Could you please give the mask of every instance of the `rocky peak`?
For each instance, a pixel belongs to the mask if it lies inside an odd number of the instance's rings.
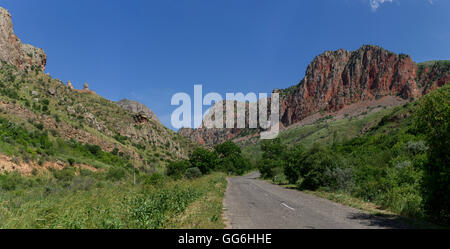
[[[356,102],[373,100],[388,95],[398,96],[407,99],[420,97],[421,93],[416,81],[417,66],[408,55],[396,54],[377,46],[365,45],[359,49],[352,52],[341,49],[336,51],[326,52],[316,57],[308,67],[304,79],[290,94],[284,96],[281,109],[283,124],[287,126],[300,121],[306,117],[318,111],[336,111],[341,109],[345,106]]]
[[[129,111],[135,114],[134,117],[136,122],[141,123],[147,120],[154,120],[160,123],[160,122],[156,115],[147,107],[143,104],[136,101],[125,99],[122,100],[117,102],[118,105],[124,109]]]
[[[0,61],[4,61],[21,69],[32,70],[39,70],[44,71],[46,65],[47,57],[43,50],[39,48],[34,47],[28,44],[22,44],[20,39],[16,36],[13,30],[13,26],[11,18],[11,14],[4,8],[0,7]]]

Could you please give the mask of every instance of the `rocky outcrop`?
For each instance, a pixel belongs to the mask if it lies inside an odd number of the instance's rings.
[[[417,64],[407,55],[394,53],[377,46],[366,45],[353,52],[341,49],[336,51],[328,51],[316,57],[307,68],[304,79],[298,85],[282,90],[273,90],[280,93],[280,119],[282,126],[286,127],[295,124],[316,113],[323,112],[336,112],[352,104],[376,100],[386,96],[395,96],[408,101],[418,98],[436,88],[450,82],[450,62],[435,62],[424,65]],[[210,145],[240,136],[243,132],[233,132],[229,128],[222,131],[210,130],[202,128],[196,130],[182,129],[179,133],[199,142]],[[215,135],[222,136],[221,138],[210,138]]]
[[[318,111],[337,111],[348,105],[356,102],[373,100],[388,95],[400,96],[405,99],[419,98],[422,94],[416,81],[417,66],[408,55],[398,55],[376,46],[366,45],[353,52],[342,50],[327,52],[316,57],[308,67],[304,78],[298,86],[289,94],[284,97],[281,103],[281,121],[286,126],[293,124]]]
[[[421,93],[426,94],[435,89],[442,86],[450,81],[450,61],[432,61],[419,64],[418,69],[417,81],[419,82],[423,90]]]
[[[37,70],[44,71],[47,61],[47,57],[43,50],[39,48],[34,47],[28,44],[22,44],[20,39],[16,36],[13,30],[13,26],[10,13],[4,8],[0,7],[0,60],[24,70]]]
[[[67,87],[72,90],[74,90],[74,88],[70,80],[67,82]]]
[[[157,117],[153,112],[152,110],[151,110],[143,104],[136,101],[125,99],[122,100],[117,102],[118,105],[124,109],[129,111],[135,114],[134,118],[137,123],[141,123],[149,120],[153,120],[159,123],[160,123],[159,119]]]

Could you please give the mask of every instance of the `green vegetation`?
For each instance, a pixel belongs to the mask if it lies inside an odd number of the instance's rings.
[[[424,97],[420,104],[415,120],[416,129],[425,134],[426,141],[429,148],[427,151],[428,159],[423,165],[424,174],[423,181],[423,194],[425,201],[425,209],[429,215],[450,223],[450,169],[449,165],[450,159],[449,153],[450,149],[450,85],[448,84],[440,89]]]
[[[220,217],[222,210],[222,199],[226,184],[225,176],[219,173],[212,174],[195,180],[182,180],[174,181],[169,178],[156,174],[150,176],[143,173],[137,174],[137,182],[135,186],[130,173],[106,172],[95,172],[72,168],[32,177],[26,177],[16,173],[9,173],[0,175],[0,200],[1,204],[0,219],[0,228],[106,228],[110,229],[131,228],[178,228],[188,224],[177,222],[184,217],[195,217],[197,224],[204,225],[210,228],[223,228],[223,223]]]
[[[450,202],[448,197],[450,182],[448,150],[450,109],[448,103],[450,85],[446,85],[416,102],[366,115],[358,118],[320,123],[295,128],[283,132],[278,140],[264,141],[244,149],[247,153],[254,153],[256,145],[261,149],[258,166],[263,176],[279,184],[292,184],[302,190],[310,190],[352,196],[405,216],[430,219],[448,224]]]
[[[203,174],[208,174],[212,172],[223,172],[229,174],[241,175],[248,171],[252,168],[249,160],[243,157],[240,147],[230,141],[228,141],[216,146],[213,151],[199,147],[192,152],[188,160],[174,161],[167,166],[167,175],[175,179],[179,179],[183,176],[190,178],[196,178]]]

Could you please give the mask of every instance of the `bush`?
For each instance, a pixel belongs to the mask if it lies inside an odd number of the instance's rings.
[[[150,175],[151,176],[145,175],[144,180],[144,184],[151,185],[158,185],[164,182],[164,176],[162,174],[156,173],[154,173]]]
[[[339,191],[350,192],[353,188],[354,186],[353,175],[353,169],[351,168],[336,167],[334,168],[328,168],[325,172],[325,178],[328,179],[328,183],[325,185],[330,189],[328,190]]]
[[[169,164],[166,169],[166,173],[168,177],[169,176],[175,179],[180,179],[185,173],[187,169],[191,167],[191,165],[189,161],[185,160],[183,161],[177,161],[169,163]]]
[[[3,175],[0,175],[0,186],[2,190],[9,191],[14,190],[20,185],[24,182],[24,180],[22,176],[18,173],[16,172],[12,172],[14,173],[7,173]]]
[[[66,182],[70,181],[74,178],[75,174],[75,169],[73,168],[64,168],[61,170],[53,170],[52,173],[54,177],[58,180]]]
[[[201,169],[199,169],[195,167],[191,168],[190,168],[186,170],[185,177],[189,179],[191,179],[198,178],[202,176],[202,174],[200,170]]]
[[[75,162],[75,159],[71,158],[68,158],[67,160],[70,166],[74,166]]]
[[[109,168],[106,175],[107,179],[115,181],[118,181],[124,178],[125,178],[126,174],[126,170],[124,168],[118,167],[113,167]]]

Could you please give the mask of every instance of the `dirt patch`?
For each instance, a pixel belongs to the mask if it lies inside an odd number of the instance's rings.
[[[68,164],[59,160],[55,162],[45,162],[41,165],[35,162],[26,162],[17,158],[13,158],[6,155],[0,155],[0,173],[11,172],[17,172],[23,175],[28,176],[32,175],[34,171],[40,173],[51,169],[62,170]],[[92,166],[85,164],[75,164],[74,167],[87,170],[94,172],[98,172],[99,170]]]

